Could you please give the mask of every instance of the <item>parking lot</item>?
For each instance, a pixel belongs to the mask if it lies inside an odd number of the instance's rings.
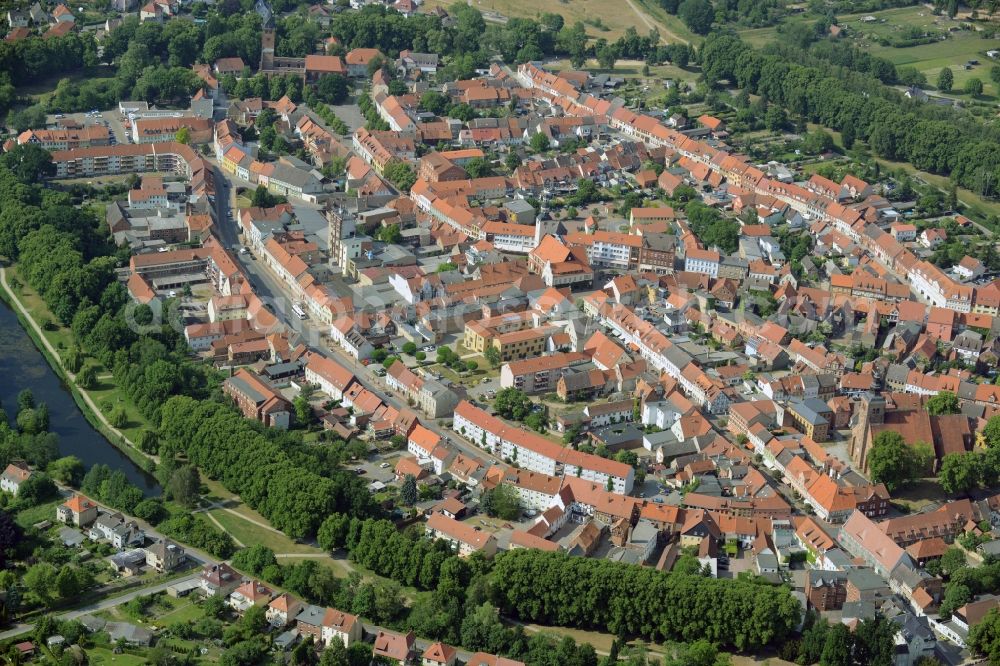
[[[112,144],[125,143],[131,142],[117,110],[115,109],[96,113],[90,112],[83,112],[64,114],[51,114],[47,116],[47,123],[51,128],[70,120],[82,126],[105,125],[110,131]]]

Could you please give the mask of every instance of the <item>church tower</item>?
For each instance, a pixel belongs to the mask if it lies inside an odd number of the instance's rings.
[[[259,70],[263,72],[272,70],[274,65],[275,27],[273,12],[267,0],[257,0],[255,7],[255,11],[261,16],[262,25],[261,46],[261,58]]]
[[[869,392],[861,395],[854,405],[854,416],[851,428],[852,435],[848,453],[857,469],[867,470],[867,458],[871,444],[872,436],[871,426],[885,423],[886,402],[884,398],[878,394]]]

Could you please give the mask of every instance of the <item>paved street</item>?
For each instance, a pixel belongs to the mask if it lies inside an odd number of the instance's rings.
[[[280,280],[258,260],[248,254],[239,254],[238,225],[234,191],[240,183],[218,168],[216,201],[220,236],[224,244],[232,250],[250,279],[255,292],[265,302],[284,325],[302,335],[307,344],[326,356],[333,358],[352,370],[361,384],[374,393],[387,404],[397,409],[409,408],[405,400],[400,400],[387,389],[383,379],[375,375],[373,371],[377,366],[365,366],[338,347],[330,348],[323,340],[323,331],[309,320],[301,320],[291,314],[292,301]],[[502,462],[501,460],[440,426],[434,420],[423,418],[422,423],[443,438],[447,438],[463,453],[485,461]],[[498,382],[494,380],[488,385],[483,385],[483,389],[497,389]],[[232,212],[233,217],[227,217],[227,205]]]
[[[60,620],[72,620],[84,615],[110,609],[128,602],[140,596],[145,596],[165,591],[168,587],[185,579],[175,579],[146,587],[139,588],[122,595],[106,599],[63,613],[58,613],[54,616]],[[0,640],[5,640],[33,630],[34,624],[19,624],[0,633]]]

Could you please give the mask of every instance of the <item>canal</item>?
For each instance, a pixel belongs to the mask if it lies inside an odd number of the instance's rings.
[[[74,455],[82,461],[87,469],[96,464],[104,464],[113,469],[119,469],[148,496],[159,495],[160,489],[155,479],[113,445],[86,420],[69,391],[49,365],[45,358],[22,327],[17,317],[7,304],[0,300],[0,379],[0,400],[12,425],[16,415],[16,397],[18,392],[26,388],[31,389],[37,402],[46,402],[50,415],[50,430],[58,435],[61,456]]]

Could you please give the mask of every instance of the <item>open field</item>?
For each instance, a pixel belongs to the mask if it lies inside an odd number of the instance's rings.
[[[337,578],[347,578],[352,569],[349,566],[341,562],[330,557],[317,558],[305,557],[296,557],[292,557],[282,558],[278,560],[280,564],[285,566],[298,563],[307,560],[315,561],[320,566],[330,569]]]
[[[608,2],[601,0],[469,0],[469,4],[483,12],[486,19],[490,21],[490,13],[497,14],[507,17],[520,17],[535,18],[544,13],[556,13],[563,16],[567,25],[580,21],[586,23],[588,36],[594,39],[603,38],[613,42],[630,27],[634,27],[640,34],[646,35],[652,27],[657,27],[662,37],[669,41],[688,41],[690,34],[676,17],[669,17],[669,21],[658,15],[650,16],[650,10],[639,0],[624,0],[620,2]],[[425,12],[436,6],[448,8],[455,0],[426,0],[423,6]]]
[[[851,41],[858,47],[874,56],[884,58],[899,67],[912,66],[925,75],[931,88],[935,85],[938,74],[945,67],[950,67],[954,75],[954,90],[960,91],[968,79],[978,77],[984,84],[984,95],[1000,96],[1000,92],[989,78],[989,71],[993,61],[985,55],[986,51],[996,47],[996,40],[983,40],[978,32],[969,29],[948,33],[949,28],[958,27],[962,22],[949,19],[945,16],[935,16],[923,5],[892,9],[866,14],[855,14],[838,17],[838,24],[847,30]],[[944,39],[926,44],[904,47],[885,46],[879,43],[880,39],[900,39],[907,30],[915,28],[933,35],[948,36]],[[777,27],[741,31],[742,38],[758,47],[778,39]],[[815,21],[812,17],[797,16],[786,19],[786,23]],[[966,70],[965,66],[968,60],[978,60],[979,64]],[[874,15],[875,22],[861,20]]]
[[[320,552],[315,547],[296,543],[283,534],[261,527],[227,511],[219,509],[214,509],[208,513],[213,517],[237,540],[247,545],[258,544],[263,545],[271,549],[276,553],[299,553],[306,554]]]

